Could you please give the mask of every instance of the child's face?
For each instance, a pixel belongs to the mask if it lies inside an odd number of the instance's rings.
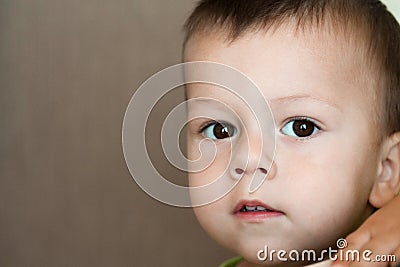
[[[203,171],[189,174],[190,186],[210,183],[222,173],[224,179],[235,179],[235,169],[249,159],[249,164],[239,184],[227,195],[214,203],[193,209],[203,227],[216,241],[257,264],[257,251],[267,246],[271,249],[320,249],[334,244],[338,238],[343,237],[370,215],[372,208],[368,203],[369,194],[378,170],[378,149],[374,119],[374,103],[368,79],[359,72],[361,59],[339,48],[340,43],[307,34],[294,36],[290,28],[282,28],[273,33],[249,33],[230,44],[212,36],[195,36],[188,42],[185,52],[185,61],[210,61],[222,63],[240,70],[256,83],[269,103],[275,120],[276,134],[276,154],[268,178],[256,192],[249,193],[248,188],[252,175],[265,175],[262,168],[266,169],[270,166],[271,158],[267,153],[262,156],[258,167],[253,165],[252,149],[260,145],[256,138],[252,139],[251,129],[257,129],[251,121],[251,114],[244,104],[225,90],[211,85],[189,85],[188,98],[206,97],[213,98],[226,104],[244,121],[249,132],[249,138],[243,134],[235,116],[212,104],[201,102],[189,106],[189,114],[195,109],[196,116],[201,116],[201,110],[214,115],[214,119],[226,122],[238,129],[228,129],[233,136],[229,139],[211,140],[224,137],[223,131],[212,125],[199,134],[201,127],[208,123],[206,119],[196,119],[189,123],[188,146],[188,158],[199,158],[199,142],[215,143],[217,154],[211,165]],[[258,205],[251,200],[259,201],[259,205],[268,206],[276,212],[240,212],[241,204]],[[202,153],[214,153],[213,146],[204,146]]]

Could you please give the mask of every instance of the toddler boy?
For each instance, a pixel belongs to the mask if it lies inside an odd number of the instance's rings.
[[[212,203],[194,209],[199,222],[209,235],[219,243],[243,257],[233,261],[230,266],[298,266],[304,263],[274,259],[262,261],[258,252],[268,246],[269,250],[300,251],[311,249],[320,252],[329,247],[335,248],[337,240],[353,231],[378,208],[382,207],[400,192],[400,26],[379,0],[202,0],[186,23],[187,36],[184,48],[184,61],[208,61],[221,63],[237,69],[254,81],[269,104],[274,118],[276,154],[272,155],[263,148],[263,141],[257,129],[269,129],[262,119],[254,119],[251,108],[232,93],[215,85],[195,84],[187,85],[187,97],[191,100],[206,98],[216,101],[191,101],[189,108],[189,129],[187,139],[189,160],[216,152],[214,161],[204,170],[189,173],[190,186],[199,186],[213,182],[217,178],[240,181],[226,196]],[[254,177],[267,177],[261,186],[253,192],[248,189]],[[215,103],[222,103],[232,110],[222,109]],[[236,94],[247,92],[245,88]],[[212,118],[203,114],[214,114]]]

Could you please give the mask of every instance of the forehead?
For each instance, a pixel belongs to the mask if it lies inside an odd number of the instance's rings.
[[[362,56],[355,52],[360,49],[339,38],[326,34],[316,34],[311,31],[305,32],[295,31],[293,27],[288,26],[279,28],[274,31],[247,33],[230,43],[225,41],[221,34],[198,34],[192,37],[185,46],[184,61],[210,61],[222,63],[238,69],[253,80],[260,88],[267,99],[296,94],[308,94],[315,95],[322,94],[327,98],[351,98],[364,96],[369,84],[365,80],[364,69],[359,66],[365,66]]]

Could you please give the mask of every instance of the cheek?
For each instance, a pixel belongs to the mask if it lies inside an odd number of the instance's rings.
[[[281,172],[284,172],[283,177],[288,177],[294,183],[305,186],[315,194],[322,197],[326,194],[326,196],[335,195],[344,196],[348,195],[363,196],[367,195],[374,181],[376,173],[378,151],[371,148],[370,138],[364,134],[354,131],[344,132],[322,135],[314,140],[309,140],[302,144],[282,144],[278,151],[276,160],[280,160],[277,164]]]
[[[231,220],[230,216],[227,212],[229,209],[229,203],[223,198],[211,204],[205,205],[207,206],[197,207],[193,209],[197,219],[201,226],[207,233],[208,235],[221,245],[225,247],[231,247],[235,242],[235,235],[231,234],[236,232],[235,230],[229,222]]]
[[[323,235],[328,241],[347,233],[360,223],[370,211],[368,204],[369,191],[374,179],[374,162],[365,149],[356,150],[353,145],[340,144],[331,142],[321,148],[309,149],[307,151],[300,149],[282,152],[285,161],[280,164],[282,172],[280,178],[285,179],[285,184],[291,184],[288,194],[295,197],[296,201],[292,202],[293,217],[299,219],[305,232],[319,240],[317,235]]]
[[[220,216],[216,216],[216,214],[220,214],[220,215],[226,212],[223,207],[222,203],[221,202],[223,201],[219,201],[203,206],[193,208],[196,216],[198,220],[205,230],[210,231],[218,231],[219,226],[221,225],[219,221]]]
[[[211,141],[205,141],[201,142],[195,142],[191,143],[190,149],[188,151],[188,157],[190,161],[188,162],[189,172],[188,176],[189,178],[189,186],[202,186],[210,183],[226,174],[228,170],[231,157],[230,147],[229,143],[225,144],[221,144],[217,145]]]

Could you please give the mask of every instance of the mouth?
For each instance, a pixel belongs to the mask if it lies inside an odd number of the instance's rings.
[[[260,201],[254,200],[243,200],[238,203],[234,210],[233,214],[238,218],[245,221],[254,222],[260,222],[267,219],[281,216],[286,214],[279,210],[273,208]]]

